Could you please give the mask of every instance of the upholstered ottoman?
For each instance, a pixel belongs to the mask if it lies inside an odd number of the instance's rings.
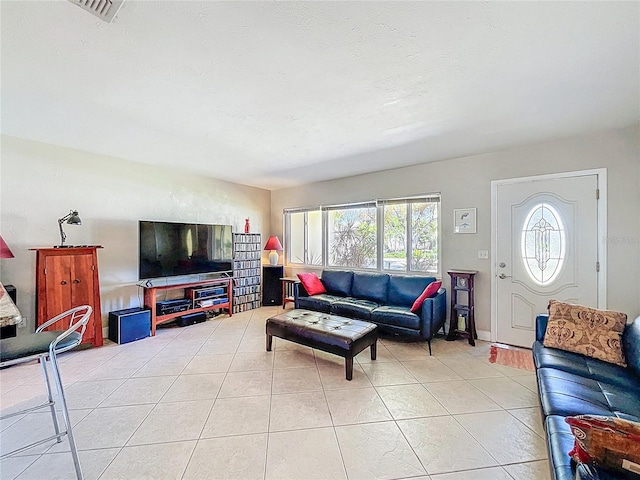
[[[352,380],[353,372],[353,357],[370,346],[371,359],[376,360],[377,325],[370,323],[329,314],[299,309],[295,309],[266,319],[266,351],[272,351],[272,337],[274,336],[340,356],[345,358],[346,380]]]

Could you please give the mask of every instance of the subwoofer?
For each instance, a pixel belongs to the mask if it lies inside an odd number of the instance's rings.
[[[109,312],[109,339],[119,344],[127,343],[147,337],[150,335],[151,322],[150,311],[145,309],[135,308]]]
[[[282,283],[280,279],[283,277],[283,266],[263,266],[263,306],[282,305]]]

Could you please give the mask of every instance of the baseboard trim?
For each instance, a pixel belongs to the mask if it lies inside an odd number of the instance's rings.
[[[487,342],[491,341],[491,332],[489,331],[477,330],[478,340],[487,341]]]

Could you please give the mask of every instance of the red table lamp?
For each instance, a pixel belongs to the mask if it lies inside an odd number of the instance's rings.
[[[277,252],[283,250],[282,245],[277,236],[270,236],[263,250],[269,250],[271,251],[269,255],[269,261],[270,265],[274,266],[278,264],[279,256]]]
[[[2,237],[1,235],[0,238],[0,258],[14,258],[14,256],[12,252]]]

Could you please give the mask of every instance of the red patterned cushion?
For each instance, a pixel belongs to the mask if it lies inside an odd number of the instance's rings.
[[[319,279],[315,273],[299,273],[297,275],[308,294],[311,295],[326,293],[326,290],[320,279]]]
[[[419,311],[425,299],[434,296],[442,285],[442,281],[437,281],[429,284],[418,298],[414,302],[410,310],[415,313]]]
[[[640,423],[613,417],[609,417],[589,415],[580,415],[572,417],[568,417],[564,420],[569,424],[575,439],[574,448],[569,454],[576,462],[599,466],[619,471],[640,471]]]

